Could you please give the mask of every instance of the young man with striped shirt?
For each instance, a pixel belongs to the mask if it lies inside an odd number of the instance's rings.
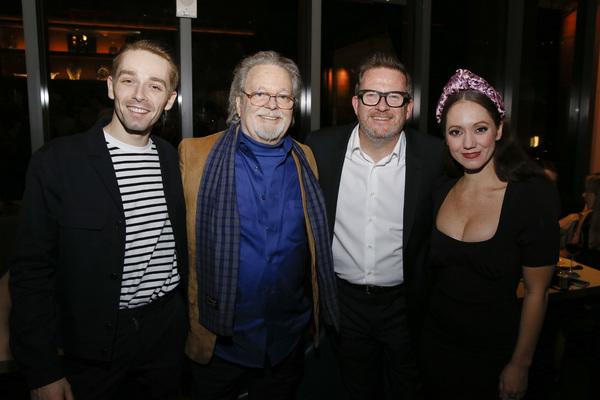
[[[33,154],[28,173],[10,279],[13,312],[11,318],[11,348],[31,388],[32,399],[110,399],[118,395],[130,399],[167,398],[177,391],[183,358],[183,348],[187,330],[187,318],[182,293],[187,270],[185,207],[176,150],[165,141],[150,134],[164,110],[169,110],[175,101],[179,70],[168,50],[161,44],[151,41],[140,41],[124,46],[114,60],[111,74],[107,81],[109,97],[114,100],[113,120],[101,122],[86,133],[51,141]],[[64,356],[56,356],[59,348]]]

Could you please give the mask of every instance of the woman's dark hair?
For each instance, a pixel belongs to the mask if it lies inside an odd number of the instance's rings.
[[[447,114],[452,107],[457,103],[461,101],[470,101],[480,105],[487,110],[498,130],[503,123],[502,134],[501,138],[497,141],[494,155],[495,171],[499,179],[504,182],[517,181],[521,181],[533,175],[540,176],[549,179],[542,169],[533,162],[527,155],[521,147],[514,139],[505,120],[504,123],[496,106],[484,93],[474,90],[467,90],[455,93],[448,97],[443,110],[440,125],[443,135],[445,136]],[[462,176],[464,172],[462,167],[451,155],[447,146],[444,152],[445,162],[449,175],[456,177]]]

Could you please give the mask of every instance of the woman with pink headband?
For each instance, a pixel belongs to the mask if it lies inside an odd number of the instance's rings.
[[[527,388],[528,371],[545,314],[548,287],[559,255],[559,202],[554,187],[546,176],[525,154],[510,136],[504,121],[505,110],[501,95],[482,78],[460,68],[444,88],[435,114],[445,137],[449,171],[455,177],[440,188],[434,197],[435,214],[431,250],[434,285],[423,343],[424,386],[429,399],[470,399],[475,400],[498,399],[522,399]],[[515,294],[522,276],[524,280],[524,298],[521,306]]]

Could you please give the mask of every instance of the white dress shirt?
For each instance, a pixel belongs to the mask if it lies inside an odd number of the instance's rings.
[[[333,240],[334,270],[340,278],[355,284],[383,286],[393,286],[403,282],[403,219],[406,161],[406,139],[403,131],[392,153],[376,163],[361,149],[357,124],[351,135],[345,156],[339,190]]]

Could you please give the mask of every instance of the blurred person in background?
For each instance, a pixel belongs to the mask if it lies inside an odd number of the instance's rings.
[[[587,176],[584,185],[585,189],[582,195],[585,201],[584,209],[581,212],[569,214],[560,220],[561,238],[561,255],[565,257],[572,257],[575,261],[600,270],[600,212],[594,212],[594,210],[600,210],[600,173],[595,173]]]

